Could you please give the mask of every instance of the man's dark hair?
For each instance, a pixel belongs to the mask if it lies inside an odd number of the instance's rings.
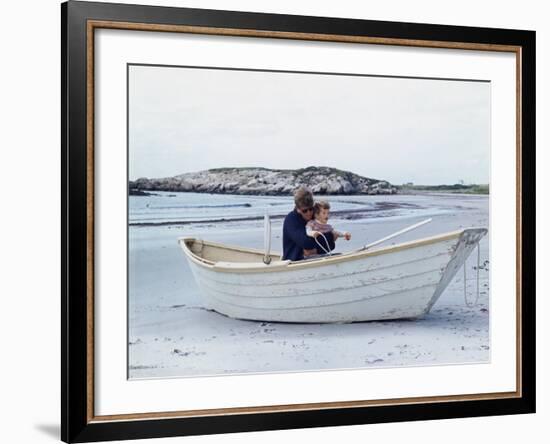
[[[311,190],[305,187],[299,187],[294,193],[294,199],[296,207],[300,209],[309,208],[313,208],[314,202],[313,194]]]

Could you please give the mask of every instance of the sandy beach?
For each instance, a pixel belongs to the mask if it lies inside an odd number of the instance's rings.
[[[130,196],[128,317],[129,321],[129,378],[206,376],[207,375],[379,367],[440,365],[490,362],[490,344],[489,235],[480,242],[480,294],[476,306],[468,307],[465,302],[463,272],[459,272],[428,314],[416,320],[335,324],[287,324],[236,320],[205,309],[185,258],[177,243],[177,237],[192,236],[223,243],[259,248],[263,246],[263,224],[261,216],[267,207],[272,217],[272,246],[280,252],[282,216],[292,209],[291,197],[226,196],[186,193],[160,193],[155,196]],[[334,196],[328,198],[335,210],[331,223],[338,229],[352,232],[352,241],[338,240],[336,252],[354,249],[431,216],[432,222],[389,242],[396,243],[467,227],[489,227],[489,200],[487,195],[435,194],[380,196]],[[477,256],[474,251],[467,262],[467,298],[472,304],[475,300]]]

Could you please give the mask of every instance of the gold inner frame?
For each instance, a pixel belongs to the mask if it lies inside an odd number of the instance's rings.
[[[454,42],[321,34],[240,29],[140,23],[94,20],[87,20],[87,217],[87,423],[96,422],[227,415],[328,409],[448,402],[518,398],[522,396],[522,334],[522,295],[521,291],[522,223],[521,205],[522,197],[521,181],[522,177],[522,135],[521,131],[522,117],[521,99],[522,83],[521,71],[522,65],[522,46],[459,42]],[[375,400],[345,401],[316,403],[224,408],[160,412],[137,413],[96,416],[94,412],[94,217],[94,31],[99,28],[231,36],[368,44],[405,46],[503,52],[511,52],[516,54],[516,391],[442,396],[416,397]]]

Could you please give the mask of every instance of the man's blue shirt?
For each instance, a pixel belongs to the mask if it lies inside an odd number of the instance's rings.
[[[294,209],[285,217],[283,227],[283,260],[287,260],[296,261],[304,259],[303,250],[308,249],[319,248],[314,238],[307,236],[305,227],[307,223],[301,215]],[[328,251],[334,250],[335,246],[332,232],[325,234],[328,242],[328,247],[322,238],[318,239]]]

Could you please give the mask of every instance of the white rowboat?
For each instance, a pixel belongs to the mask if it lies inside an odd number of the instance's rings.
[[[179,243],[187,258],[207,308],[234,318],[250,320],[307,323],[351,322],[411,318],[419,317],[429,312],[431,308],[481,239],[488,231],[484,228],[470,228],[389,246],[367,249],[302,261],[283,261],[278,254],[270,254],[266,265],[264,251],[219,244],[192,238],[180,238]]]

